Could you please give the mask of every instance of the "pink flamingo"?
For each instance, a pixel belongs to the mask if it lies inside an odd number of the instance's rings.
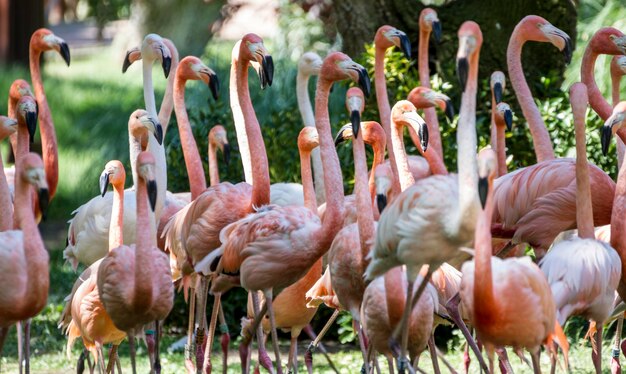
[[[262,311],[257,313],[252,326],[254,330],[268,310],[277,362],[278,373],[282,372],[275,326],[272,298],[274,290],[279,292],[305,275],[313,264],[327,251],[335,235],[339,231],[343,213],[344,200],[341,174],[336,153],[333,146],[328,113],[328,96],[332,82],[348,79],[358,82],[369,94],[369,79],[364,68],[340,52],[334,52],[327,56],[323,63],[317,85],[316,104],[316,125],[319,137],[324,173],[327,204],[328,206],[323,222],[307,208],[295,206],[280,207],[274,206],[259,208],[257,212],[229,226],[222,231],[221,238],[223,243],[220,249],[222,255],[217,271],[232,272],[239,270],[241,285],[251,291],[264,291],[266,302]],[[209,274],[212,261],[203,261],[195,269]],[[263,248],[262,252],[256,250],[259,246]]]
[[[612,107],[616,106],[620,101],[620,84],[622,76],[626,74],[626,56],[622,55],[617,56],[613,56],[610,67],[612,87]],[[624,158],[624,154],[626,150],[626,147],[622,139],[618,137],[617,140],[618,168],[621,167]]]
[[[454,265],[466,257],[458,249],[472,242],[475,223],[475,217],[479,209],[476,182],[476,163],[474,155],[476,146],[475,109],[479,50],[482,42],[482,35],[479,27],[476,23],[467,21],[461,27],[458,34],[460,42],[457,58],[458,73],[464,87],[464,91],[457,134],[458,150],[458,175],[437,175],[423,179],[414,184],[411,178],[401,178],[400,183],[406,189],[381,215],[374,249],[370,252],[372,258],[366,273],[367,280],[384,274],[390,268],[403,264],[407,265],[408,282],[407,295],[413,295],[413,281],[417,276],[422,265],[427,264],[431,265],[412,300],[417,301],[421,292],[430,278],[431,273],[444,262]],[[401,322],[395,330],[393,335],[394,341],[403,331],[402,348],[399,356],[399,369],[404,370],[406,363],[406,347],[407,337],[405,328],[413,302],[408,298]],[[402,165],[398,160],[398,169],[408,167],[405,161]],[[398,347],[393,341],[394,351]],[[402,139],[392,139],[399,143]]]
[[[507,173],[506,156],[505,129],[511,132],[512,124],[513,114],[508,104],[502,102],[502,96],[506,83],[506,79],[504,75],[501,71],[496,71],[491,75],[490,84],[492,94],[491,119],[491,146],[496,152],[498,159],[498,177]]]
[[[137,225],[136,244],[130,246],[122,245],[113,249],[102,260],[97,272],[97,287],[100,298],[106,310],[116,327],[130,336],[134,335],[148,323],[165,319],[173,306],[173,288],[167,255],[156,247],[156,226],[152,214],[155,208],[157,194],[155,176],[155,158],[150,152],[141,152],[137,158],[137,173],[139,178],[136,188]],[[158,325],[155,335],[156,347],[158,347],[159,334]],[[155,360],[158,365],[158,348]],[[152,211],[148,209],[149,200]]]
[[[525,79],[521,62],[521,53],[523,45],[528,41],[549,42],[564,52],[566,63],[570,62],[572,50],[570,38],[566,33],[555,27],[542,17],[530,15],[523,18],[516,26],[510,38],[507,50],[507,61],[510,80],[531,132],[538,162],[555,159],[554,152],[548,132]]]
[[[615,291],[620,278],[621,269],[619,256],[609,244],[595,239],[590,195],[589,172],[586,153],[585,112],[587,108],[587,89],[583,83],[576,83],[570,87],[570,99],[574,116],[577,155],[576,160],[577,174],[576,209],[578,237],[556,243],[540,263],[541,268],[550,284],[556,307],[558,323],[562,326],[570,315],[582,315],[596,322],[599,326],[596,336],[593,359],[596,373],[601,373],[601,355],[602,325],[612,310]]]
[[[100,299],[97,287],[97,273],[102,260],[98,260],[86,269],[77,279],[70,294],[66,299],[67,303],[62,314],[59,326],[65,330],[68,335],[67,350],[68,359],[71,352],[71,348],[76,338],[81,337],[84,345],[94,356],[100,366],[100,370],[104,370],[103,344],[113,343],[106,372],[111,372],[116,355],[117,347],[126,336],[124,332],[119,330],[114,324]],[[109,233],[110,241],[109,250],[111,251],[123,244],[124,181],[126,176],[123,164],[119,161],[115,160],[107,163],[100,177],[100,187],[103,197],[106,193],[109,182],[114,187],[111,220]]]
[[[539,374],[539,352],[541,344],[556,338],[563,349],[567,360],[567,341],[555,319],[556,315],[555,305],[548,282],[539,268],[528,257],[501,259],[492,256],[490,225],[492,213],[495,204],[493,190],[493,181],[497,172],[496,156],[492,150],[487,149],[480,152],[478,161],[479,177],[477,184],[484,209],[478,216],[475,240],[475,260],[465,263],[462,268],[461,292],[461,300],[480,339],[487,351],[490,363],[490,372],[493,372],[493,352],[496,347],[512,346],[516,349],[525,348],[531,352],[534,372]]]
[[[16,167],[14,215],[16,223],[15,227],[16,231],[5,231],[6,241],[2,239],[4,261],[0,261],[4,268],[4,284],[3,291],[0,297],[0,325],[5,336],[9,326],[19,321],[24,321],[24,335],[25,343],[24,356],[26,374],[30,371],[30,319],[39,313],[46,304],[49,286],[49,257],[38,229],[32,209],[32,195],[30,186],[36,187],[40,209],[47,209],[48,191],[43,161],[40,156],[33,153],[28,153],[17,160]],[[3,224],[9,224],[11,217],[8,208],[8,201],[3,194],[2,199]],[[5,127],[9,125],[5,119]],[[22,362],[20,354],[20,367]]]
[[[42,28],[37,30],[32,34],[29,46],[29,61],[31,77],[38,105],[42,146],[42,151],[48,182],[50,200],[55,195],[58,182],[58,154],[56,136],[51,114],[46,97],[41,76],[40,63],[40,57],[43,52],[51,50],[57,51],[69,67],[70,63],[70,51],[68,45],[64,40],[53,34],[50,30]]]

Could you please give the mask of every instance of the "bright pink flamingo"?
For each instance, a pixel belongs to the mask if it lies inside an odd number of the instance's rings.
[[[58,182],[58,154],[56,136],[51,114],[46,97],[41,76],[40,63],[40,57],[43,52],[51,50],[58,51],[68,66],[70,65],[70,51],[66,42],[62,39],[53,34],[50,30],[42,28],[37,30],[32,34],[29,46],[29,61],[31,77],[38,105],[42,146],[42,152],[48,180],[50,199],[55,195]]]
[[[32,207],[32,192],[30,186],[36,187],[41,209],[47,208],[48,194],[47,183],[42,158],[34,153],[28,153],[17,160],[16,168],[14,213],[17,231],[6,231],[6,241],[2,239],[4,261],[0,261],[4,269],[3,291],[0,295],[0,325],[5,335],[9,326],[19,321],[24,321],[25,351],[24,349],[25,370],[28,374],[30,368],[29,360],[30,352],[30,324],[29,319],[38,314],[44,307],[47,301],[49,284],[49,257],[38,229]],[[2,206],[3,224],[9,223],[10,215],[4,216],[8,209],[8,201],[2,195]],[[5,119],[5,127],[8,125]]]
[[[595,239],[590,195],[589,172],[586,151],[585,114],[587,107],[587,89],[583,83],[576,83],[570,87],[570,96],[576,133],[576,168],[577,174],[576,209],[578,237],[556,243],[540,263],[541,268],[550,284],[556,307],[558,323],[562,326],[571,315],[582,315],[596,322],[599,327],[596,333],[593,361],[597,373],[601,373],[601,360],[602,326],[612,310],[615,291],[620,278],[621,269],[619,256],[609,244]]]
[[[117,328],[106,311],[100,299],[97,287],[97,275],[101,261],[100,259],[87,268],[77,279],[70,294],[66,299],[67,303],[62,314],[59,326],[65,330],[68,335],[67,350],[68,359],[71,352],[71,348],[76,338],[81,337],[84,345],[94,356],[102,371],[105,367],[104,362],[103,345],[113,343],[106,372],[111,372],[116,355],[117,347],[126,336],[126,333]],[[126,175],[123,165],[120,161],[115,160],[107,163],[100,179],[100,186],[103,196],[110,182],[114,189],[109,237],[109,251],[123,245],[124,184]]]
[[[381,216],[374,249],[371,253],[372,258],[366,273],[367,279],[374,279],[393,267],[403,264],[407,265],[408,282],[407,295],[413,295],[413,281],[417,276],[422,265],[429,264],[430,269],[412,300],[417,301],[432,272],[444,262],[450,262],[453,266],[464,258],[458,247],[469,245],[473,239],[476,215],[478,211],[477,181],[475,154],[476,145],[475,112],[479,50],[482,42],[482,35],[479,27],[476,23],[467,21],[459,29],[460,46],[457,56],[458,73],[464,87],[464,91],[457,134],[459,175],[437,175],[423,179],[414,184],[411,178],[401,178],[400,183],[404,188],[408,187],[392,204],[387,207]],[[407,306],[404,310],[402,320],[394,332],[394,341],[403,331],[402,349],[398,356],[401,370],[406,364],[406,344],[408,336],[404,333],[412,303],[407,297]],[[408,169],[406,162],[402,166],[396,157],[399,170]],[[391,139],[398,144],[402,139]]]
[[[221,235],[223,244],[220,250],[223,254],[218,267],[218,272],[222,270],[229,273],[239,270],[241,285],[251,291],[263,291],[266,299],[265,307],[256,316],[252,328],[256,327],[267,310],[272,328],[272,335],[279,373],[282,371],[278,349],[274,314],[272,304],[272,295],[274,291],[278,293],[305,275],[313,264],[327,251],[335,235],[339,231],[343,217],[344,200],[341,174],[331,134],[328,112],[328,95],[332,84],[336,81],[351,79],[361,85],[366,93],[369,93],[369,79],[364,68],[340,52],[335,52],[327,56],[322,66],[317,86],[315,113],[323,163],[327,203],[328,207],[323,222],[307,208],[295,206],[280,207],[274,205],[258,209],[257,213],[250,215],[224,229]],[[210,262],[203,262],[195,268],[206,273],[210,272]],[[264,248],[260,252],[254,248]]]
[[[539,353],[541,344],[557,338],[567,357],[567,341],[556,321],[555,305],[549,285],[541,270],[527,257],[502,260],[492,256],[490,224],[495,201],[493,193],[493,181],[497,172],[496,156],[492,150],[487,149],[480,152],[478,161],[480,198],[485,208],[478,216],[475,240],[475,260],[465,263],[462,268],[461,299],[479,338],[487,350],[490,363],[490,372],[493,372],[493,353],[496,347],[512,346],[516,349],[524,348],[529,350],[532,356],[534,372],[539,374]]]
[[[174,292],[168,258],[156,245],[156,226],[153,215],[156,203],[157,191],[155,163],[155,157],[150,152],[141,152],[137,158],[137,166],[138,182],[136,188],[137,226],[136,243],[130,246],[121,245],[111,250],[102,260],[97,272],[97,287],[99,296],[106,310],[116,327],[130,336],[134,335],[147,324],[165,319],[173,306],[173,296]],[[158,347],[159,332],[158,325],[155,335],[156,347]],[[158,365],[158,348],[155,359]],[[148,199],[150,204],[148,209]]]
[[[525,79],[521,63],[521,54],[523,45],[528,41],[549,42],[565,53],[566,62],[569,63],[572,51],[570,38],[566,33],[555,27],[542,17],[531,15],[522,19],[516,26],[510,38],[507,50],[507,61],[510,80],[530,129],[538,162],[555,159],[554,152],[549,135],[537,106],[534,102],[531,92]]]

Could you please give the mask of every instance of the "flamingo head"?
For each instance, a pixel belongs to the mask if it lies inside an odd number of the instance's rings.
[[[305,126],[300,132],[298,136],[298,148],[303,152],[311,152],[319,146],[319,138],[318,133],[316,128],[312,126]]]
[[[490,87],[494,97],[496,105],[502,101],[502,97],[504,89],[506,85],[506,79],[504,73],[500,71],[494,71],[490,78]]]
[[[553,25],[542,17],[534,15],[530,15],[522,19],[516,28],[521,27],[526,40],[541,42],[547,42],[552,44],[563,52],[566,64],[570,63],[572,55],[572,45],[571,40],[568,34]]]
[[[436,11],[431,8],[425,8],[420,12],[419,22],[419,26],[420,30],[424,30],[429,32],[433,32],[435,40],[438,44],[441,40],[442,32],[442,27],[437,15]]]
[[[340,52],[332,52],[324,60],[320,73],[321,78],[332,82],[350,79],[357,83],[362,90],[365,96],[369,97],[371,86],[369,77],[365,68],[359,64],[355,62],[348,56]]]
[[[360,88],[356,87],[352,87],[347,91],[346,96],[346,106],[350,114],[352,129],[354,136],[358,136],[361,120],[361,115],[364,109],[365,101],[363,92]]]
[[[138,156],[137,161],[137,169],[139,177],[145,181],[147,187],[147,191],[148,197],[152,211],[154,211],[156,206],[157,194],[157,189],[155,167],[155,159],[151,152],[146,151],[142,151]]]
[[[17,126],[18,122],[15,120],[11,118],[4,116],[0,116],[0,140],[2,140],[6,138],[17,131]]]
[[[142,43],[140,53],[142,59],[146,61],[160,61],[163,69],[164,75],[167,79],[169,75],[172,62],[172,57],[171,52],[164,42],[162,37],[156,34],[147,34]],[[126,66],[126,59],[125,64]]]
[[[52,33],[50,30],[43,28],[37,30],[32,34],[30,42],[30,48],[40,52],[48,51],[53,50],[57,51],[61,56],[68,66],[70,65],[70,51],[68,46],[66,42],[61,38]]]
[[[322,59],[316,52],[305,52],[300,58],[298,62],[298,71],[306,76],[320,75],[319,74],[323,61]]]
[[[445,112],[447,118],[452,120],[454,116],[454,108],[450,99],[447,95],[422,86],[418,86],[409,93],[407,100],[413,103],[416,108],[420,109],[432,107],[438,107]]]
[[[163,130],[161,125],[157,119],[150,116],[148,112],[142,109],[138,109],[133,112],[130,117],[128,125],[131,133],[134,137],[142,138],[149,133],[152,133],[158,142],[162,145],[163,137]]]
[[[405,32],[388,25],[382,25],[377,31],[374,42],[376,47],[381,48],[385,50],[393,46],[395,46],[401,49],[406,58],[410,60],[411,56],[411,44],[409,39]]]
[[[599,54],[620,55],[626,54],[626,36],[619,30],[613,27],[602,27],[594,33],[587,46],[594,52]]]
[[[496,105],[495,112],[495,119],[496,125],[505,125],[509,133],[512,129],[513,113],[509,105],[509,104],[502,102]]]
[[[272,85],[274,69],[273,59],[264,45],[262,38],[255,34],[249,33],[242,38],[239,47],[239,57],[245,61],[249,61],[258,73],[262,89]]]
[[[617,55],[612,58],[611,65],[611,74],[615,76],[619,76],[626,75],[626,56],[622,55]]]
[[[21,178],[27,183],[33,186],[37,191],[39,202],[39,208],[42,215],[42,219],[45,219],[47,211],[49,198],[49,193],[48,186],[45,174],[43,162],[40,156],[35,153],[30,152],[22,157],[18,162],[20,164],[21,172]]]
[[[497,166],[497,160],[495,152],[489,147],[488,147],[481,150],[478,155],[477,161],[479,181],[478,182],[478,190],[479,196],[483,209],[485,208],[489,191],[496,176]]]
[[[223,126],[218,124],[213,127],[209,132],[209,141],[213,146],[218,148],[222,152],[224,159],[225,164],[229,165],[230,157],[230,147],[227,136],[227,132]]]
[[[403,125],[412,127],[419,137],[421,145],[423,151],[426,152],[428,144],[428,129],[426,124],[422,117],[418,115],[415,107],[409,100],[401,100],[394,105],[391,112],[391,120],[397,125]]]
[[[141,50],[138,46],[133,48],[129,49],[126,53],[124,60],[122,69],[122,73],[125,73],[130,66],[131,65],[142,58],[141,54]]]
[[[614,134],[626,124],[626,101],[622,101],[615,106],[611,115],[605,122],[602,128],[601,142],[603,155],[607,154],[611,139]]]
[[[120,186],[123,188],[125,181],[126,176],[124,166],[120,161],[116,160],[112,160],[107,163],[103,171],[100,176],[99,181],[99,185],[101,193],[103,197],[106,193],[109,183],[114,186]]]
[[[387,196],[391,193],[392,185],[391,170],[389,164],[385,164],[377,167],[375,171],[376,202],[379,213],[383,214],[382,213],[388,203]]]
[[[18,121],[23,121],[26,125],[28,130],[30,142],[33,143],[37,125],[38,113],[38,108],[36,100],[31,96],[22,96],[17,103],[17,111],[16,113]]]
[[[177,79],[192,80],[200,80],[207,84],[211,92],[214,99],[217,100],[219,96],[219,80],[215,72],[204,64],[202,63],[200,59],[194,56],[187,56],[181,60],[176,70]]]
[[[9,99],[17,101],[23,96],[27,96],[36,97],[33,93],[29,84],[25,80],[21,79],[17,79],[10,85],[9,95]]]
[[[466,21],[461,26],[458,32],[459,44],[459,48],[457,53],[456,70],[464,93],[468,77],[470,64],[470,60],[475,61],[476,66],[477,64],[478,54],[483,41],[482,37],[482,33],[478,24],[472,21]]]

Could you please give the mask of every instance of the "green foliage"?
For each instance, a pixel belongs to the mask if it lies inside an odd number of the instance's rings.
[[[101,33],[103,27],[105,26],[107,22],[128,17],[130,13],[131,0],[88,0],[88,15],[94,17]]]
[[[339,315],[337,319],[337,323],[339,324],[338,332],[339,336],[339,341],[343,344],[350,342],[356,341],[356,334],[354,330],[353,324],[353,320],[350,313],[344,312]]]

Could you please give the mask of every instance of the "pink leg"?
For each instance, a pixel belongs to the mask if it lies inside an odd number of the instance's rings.
[[[436,349],[437,349],[435,345],[434,339],[434,335],[432,333],[429,338],[428,345],[429,351],[431,358],[433,366],[434,373],[439,374],[440,374],[440,371]]]
[[[28,319],[24,322],[24,331],[25,347],[24,351],[25,355],[25,374],[30,374],[30,329],[31,321],[32,320]]]
[[[220,343],[222,350],[223,370],[223,374],[227,374],[227,367],[229,343],[230,343],[230,337],[227,323],[226,323],[225,319],[222,305],[220,303],[219,312],[219,316],[220,324],[219,328],[222,335]]]
[[[312,372],[312,354],[315,350],[321,340],[330,328],[338,316],[340,311],[336,309],[331,316],[323,328],[320,333],[309,346],[308,346],[304,356],[305,364],[307,368],[308,373],[311,374]],[[337,369],[332,365],[332,361],[328,361],[331,363],[331,367],[338,373]]]
[[[205,343],[205,331],[206,321],[205,317],[206,313],[206,304],[208,296],[208,279],[204,277],[200,277],[200,295],[198,312],[196,316],[197,323],[196,334],[196,367],[199,371],[203,366],[204,355],[203,346]]]
[[[261,324],[262,319],[267,312],[268,304],[264,304],[263,308],[259,308],[258,292],[250,292],[253,303],[253,308],[255,315],[251,328],[251,333],[246,335],[242,341],[241,345],[246,347],[245,349],[249,349],[249,345],[254,335],[254,331],[257,330],[257,334],[259,363],[270,372],[273,373],[274,371],[272,363],[267,353],[265,346],[264,336]],[[248,372],[249,364],[246,367],[246,373]],[[242,355],[242,350],[240,345],[240,355]]]
[[[203,373],[210,374],[212,370],[211,356],[214,334],[220,307],[221,293],[216,293],[214,296],[214,303],[210,321],[206,347],[205,352],[204,360]]]
[[[150,324],[146,325],[145,332],[144,331],[148,354],[150,369],[150,373],[154,373],[154,366],[155,344],[155,330],[152,328],[154,327],[151,322]]]
[[[469,353],[469,344],[465,344],[465,346],[463,354],[463,364],[465,371],[466,374],[470,373],[469,372],[469,368],[471,363],[471,359]]]
[[[136,374],[136,340],[133,332],[128,334],[129,346],[129,351],[131,364],[132,372],[134,374]]]
[[[298,335],[297,335],[293,332],[292,332],[288,362],[289,373],[297,373],[297,360],[298,362],[297,353]]]
[[[22,327],[22,323],[23,322],[19,321],[16,324],[17,331],[18,349],[19,374],[23,374],[23,369],[24,353],[23,348],[24,340]]]
[[[592,357],[594,364],[596,374],[601,374],[601,361],[602,339],[602,323],[597,323],[597,329],[595,337],[595,346],[592,352]]]
[[[623,327],[624,316],[623,314],[619,316],[617,323],[616,332],[613,348],[611,356],[611,361],[610,365],[611,369],[611,374],[621,374],[620,351],[621,332]]]
[[[461,317],[458,309],[460,300],[460,294],[458,293],[450,299],[446,305],[446,309],[450,317],[457,326],[460,329],[469,345],[472,349],[478,360],[481,367],[484,371],[488,370],[487,366],[480,351],[469,330],[463,321]]]
[[[192,374],[196,373],[196,369],[194,360],[193,360],[195,349],[193,338],[193,332],[195,324],[195,320],[196,298],[195,288],[190,288],[189,293],[190,291],[189,308],[188,326],[187,337],[187,341],[185,345],[185,367],[188,374]]]
[[[276,361],[277,373],[282,374],[282,363],[280,359],[279,344],[277,335],[275,317],[272,304],[273,298],[272,290],[270,289],[264,291],[270,322],[271,329],[271,333]]]
[[[360,347],[363,357],[363,366],[366,374],[370,372],[368,359],[367,348],[367,343],[364,330],[363,331],[362,325],[358,322],[355,323],[358,325],[358,338]],[[355,321],[354,318],[353,321]]]
[[[108,362],[106,370],[107,373],[111,373],[113,372],[115,363],[117,359],[117,353],[118,345],[113,344],[111,347],[109,354]]]

